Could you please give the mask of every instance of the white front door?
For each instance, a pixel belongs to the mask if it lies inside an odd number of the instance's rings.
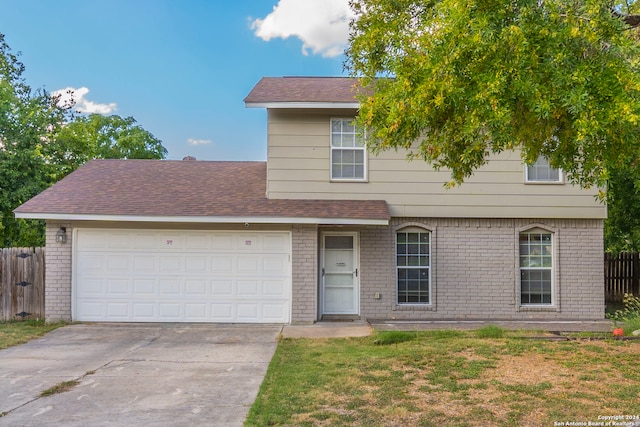
[[[322,235],[322,269],[321,273],[322,279],[322,314],[359,314],[359,291],[358,250],[357,233],[329,233]]]

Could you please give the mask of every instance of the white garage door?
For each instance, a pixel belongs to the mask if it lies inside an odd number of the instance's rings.
[[[286,232],[248,232],[196,231],[76,229],[75,238],[73,300],[74,320],[85,321],[152,322],[207,322],[288,323],[290,319],[291,272],[290,263],[290,234]]]

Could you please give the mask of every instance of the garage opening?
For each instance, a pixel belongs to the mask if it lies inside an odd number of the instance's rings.
[[[202,231],[163,230],[89,229],[75,229],[73,265],[73,319],[80,321],[135,322],[276,323],[289,323],[291,310],[291,237],[289,232]]]

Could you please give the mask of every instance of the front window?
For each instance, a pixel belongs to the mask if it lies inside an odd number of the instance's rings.
[[[558,183],[562,182],[562,175],[560,170],[552,167],[547,159],[542,156],[540,156],[535,163],[526,166],[526,182],[541,183]]]
[[[553,237],[551,233],[544,231],[532,231],[521,233],[519,237],[520,271],[520,301],[521,305],[552,305],[552,299],[553,251]]]
[[[331,179],[336,180],[366,180],[366,152],[361,131],[355,126],[353,117],[346,119],[331,119]]]
[[[399,231],[396,236],[397,300],[398,304],[431,304],[430,291],[430,283],[431,251],[430,232],[426,231],[421,232],[408,231]]]

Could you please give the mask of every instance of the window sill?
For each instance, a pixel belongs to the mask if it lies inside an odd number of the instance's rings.
[[[527,185],[563,185],[566,183],[563,181],[524,181],[524,184]]]
[[[559,308],[554,305],[532,305],[522,306],[523,305],[519,306],[518,311],[523,312],[558,312]]]
[[[435,305],[431,304],[394,304],[392,311],[436,311]]]
[[[331,178],[330,181],[332,183],[367,183],[369,182],[368,179],[341,179]]]

